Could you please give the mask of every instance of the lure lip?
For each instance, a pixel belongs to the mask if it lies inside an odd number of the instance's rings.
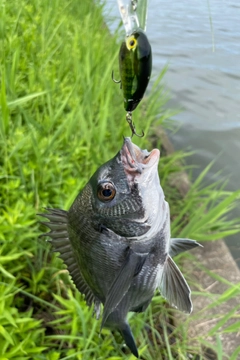
[[[160,151],[157,149],[153,149],[150,153],[146,150],[141,150],[138,146],[133,143],[132,144],[131,138],[127,137],[125,139],[124,137],[124,142],[123,146],[121,150],[121,159],[124,165],[125,170],[130,173],[135,172],[142,173],[143,170],[147,168],[148,169],[158,165],[158,164],[160,157]]]
[[[138,28],[140,28],[144,31],[146,31],[147,18],[148,8],[148,0],[140,0],[142,1],[134,0],[117,0],[120,14],[123,24],[125,28],[126,35],[128,35]]]
[[[126,35],[128,35],[137,28],[139,27],[139,22],[137,14],[135,9],[132,3],[132,0],[117,0],[120,14],[125,28]]]

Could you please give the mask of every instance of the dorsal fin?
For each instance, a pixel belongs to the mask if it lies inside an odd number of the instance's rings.
[[[74,283],[77,288],[85,297],[86,302],[90,307],[94,302],[94,310],[98,319],[100,315],[100,300],[94,295],[92,291],[88,285],[85,281],[82,275],[75,257],[69,237],[68,232],[68,212],[60,209],[46,209],[49,213],[41,214],[37,214],[48,219],[48,222],[40,222],[51,230],[51,231],[40,236],[49,236],[54,250],[55,251],[60,253],[60,257],[66,265]]]

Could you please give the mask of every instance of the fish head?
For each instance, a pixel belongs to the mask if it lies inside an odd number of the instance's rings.
[[[92,196],[92,206],[94,222],[113,231],[119,235],[126,237],[131,237],[143,235],[148,231],[151,226],[151,214],[156,211],[156,203],[159,198],[160,184],[158,174],[158,166],[160,155],[159,149],[155,149],[150,152],[146,150],[141,150],[137,145],[133,144],[130,138],[125,138],[121,149],[116,156],[101,166],[91,178],[89,184],[91,188]]]

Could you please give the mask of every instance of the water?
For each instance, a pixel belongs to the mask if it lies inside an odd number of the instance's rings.
[[[208,182],[216,180],[215,174],[222,169],[222,178],[229,178],[228,190],[240,190],[240,65],[240,0],[212,0],[206,1],[190,0],[149,0],[149,6],[147,28],[147,34],[153,50],[153,75],[157,75],[167,63],[169,67],[164,80],[171,93],[171,106],[184,109],[174,119],[181,124],[181,129],[174,135],[170,135],[176,149],[195,150],[195,155],[188,159],[189,164],[197,165],[198,169],[193,172],[194,177],[215,158],[215,163],[208,175]],[[235,259],[240,266],[240,236],[236,235],[225,240]],[[108,0],[108,6],[112,8],[112,14],[119,18],[117,0]],[[240,208],[234,212],[233,216],[240,216]],[[211,30],[211,21],[212,19],[213,34]],[[214,44],[212,39],[214,33]]]

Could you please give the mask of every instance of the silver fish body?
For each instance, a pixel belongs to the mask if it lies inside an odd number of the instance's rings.
[[[51,221],[43,223],[52,230],[45,235],[51,236],[53,248],[60,253],[78,290],[85,295],[85,300],[89,306],[93,304],[98,319],[100,315],[100,303],[104,305],[101,327],[105,326],[120,331],[127,345],[135,356],[138,357],[138,351],[132,334],[126,319],[128,311],[141,312],[147,308],[157,287],[170,304],[187,313],[192,312],[192,305],[190,295],[190,290],[183,276],[172,258],[181,252],[200,245],[196,242],[188,239],[170,239],[170,216],[168,204],[165,200],[158,176],[159,150],[155,149],[150,152],[141,149],[132,143],[130,138],[125,138],[123,146],[116,156],[99,168],[76,198],[69,211],[48,209],[48,213],[41,215]]]

